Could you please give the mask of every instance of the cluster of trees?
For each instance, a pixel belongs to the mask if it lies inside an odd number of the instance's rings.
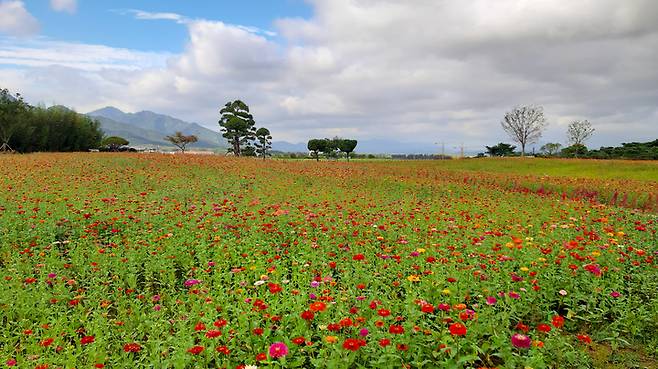
[[[436,154],[392,154],[391,157],[392,159],[401,160],[448,160],[452,159],[452,156],[448,155]]]
[[[358,140],[346,139],[336,137],[332,139],[325,138],[323,139],[310,139],[307,144],[307,147],[310,152],[312,157],[319,161],[319,157],[320,153],[324,154],[326,158],[337,158],[340,153],[344,153],[349,162],[350,155],[355,149],[358,143]]]
[[[272,137],[270,131],[266,128],[256,128],[253,116],[250,112],[248,105],[239,100],[227,102],[220,112],[219,126],[221,127],[222,136],[229,142],[228,152],[238,156],[258,156],[264,159],[270,155]]]
[[[7,89],[0,89],[0,151],[9,152],[14,151],[23,152],[48,151],[86,151],[99,147],[103,138],[103,134],[98,121],[60,106],[48,108],[32,106],[25,102],[21,94],[11,95]]]

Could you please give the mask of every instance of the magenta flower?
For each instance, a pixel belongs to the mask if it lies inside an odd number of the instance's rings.
[[[185,287],[190,287],[201,283],[201,281],[196,279],[189,279],[185,281],[184,284]]]
[[[521,295],[516,292],[512,291],[508,293],[509,297],[515,299],[519,299]]]
[[[275,358],[283,357],[287,355],[289,352],[288,348],[286,344],[282,342],[275,342],[270,346],[269,351],[270,357]]]
[[[616,291],[612,291],[610,294],[611,297],[616,298],[620,297],[621,295],[622,294]]]
[[[531,346],[532,340],[528,336],[521,334],[517,333],[513,335],[512,334],[511,341],[512,345],[517,348],[528,348]]]
[[[495,297],[491,296],[490,296],[486,298],[486,304],[492,306],[490,305],[495,305],[497,303],[497,299]]]
[[[368,329],[364,328],[359,331],[359,335],[363,337],[366,337],[369,333]]]

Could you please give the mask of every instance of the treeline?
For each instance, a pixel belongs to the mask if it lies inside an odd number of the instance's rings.
[[[594,150],[581,149],[577,156],[582,158],[605,159],[621,159],[644,160],[658,160],[658,139],[653,141],[642,143],[635,142],[629,143],[624,143],[620,146],[614,147],[604,147]]]
[[[31,106],[25,102],[20,94],[13,96],[5,89],[0,89],[0,151],[17,151],[23,153],[42,151],[86,151],[97,148],[101,145],[103,134],[99,122],[61,106],[56,106],[49,108]]]
[[[356,140],[336,137],[332,139],[325,138],[321,139],[310,139],[307,144],[307,147],[310,152],[312,157],[319,161],[319,157],[320,153],[324,154],[326,158],[337,158],[342,154],[344,154],[349,162],[350,155],[355,149],[359,141]]]

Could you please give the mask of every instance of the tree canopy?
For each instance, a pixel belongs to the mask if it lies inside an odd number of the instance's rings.
[[[568,142],[572,145],[584,145],[585,141],[590,138],[593,134],[595,130],[591,124],[588,120],[575,120],[569,124],[567,130],[567,134]]]
[[[486,148],[487,154],[493,157],[497,157],[510,156],[514,155],[514,153],[516,146],[504,143],[500,143],[493,146],[485,146]]]
[[[264,159],[268,156],[270,156],[269,150],[271,149],[271,141],[272,137],[269,130],[263,127],[256,130],[255,134],[256,138],[255,148],[256,154]]]
[[[117,151],[121,146],[125,146],[129,144],[129,141],[122,137],[116,136],[111,136],[104,138],[101,143],[101,146],[106,148],[110,151]]]
[[[191,144],[198,141],[197,136],[193,135],[185,135],[181,132],[177,131],[174,135],[166,136],[165,139],[176,146],[180,149],[182,153],[184,153],[187,145]]]
[[[241,156],[243,147],[250,144],[255,138],[255,122],[253,116],[250,114],[248,105],[240,100],[228,101],[220,111],[221,116],[219,122],[221,128],[222,136],[227,139],[230,145],[228,152],[232,152],[235,156]]]

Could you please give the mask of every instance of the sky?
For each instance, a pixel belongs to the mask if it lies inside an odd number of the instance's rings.
[[[566,143],[566,126],[573,120],[588,119],[597,131],[587,144],[593,148],[634,141],[648,141],[658,138],[658,1],[652,0],[248,0],[237,1],[163,0],[0,0],[0,87],[19,92],[32,104],[63,104],[84,113],[110,105],[127,112],[149,110],[173,116],[218,130],[219,109],[228,101],[241,99],[249,105],[258,125],[270,128],[275,141],[306,142],[309,138],[341,136],[365,140],[398,141],[428,146],[444,142],[448,152],[463,144],[467,151],[483,151],[484,145],[511,141],[499,125],[505,113],[520,105],[542,105],[549,125],[536,147],[548,142]]]

